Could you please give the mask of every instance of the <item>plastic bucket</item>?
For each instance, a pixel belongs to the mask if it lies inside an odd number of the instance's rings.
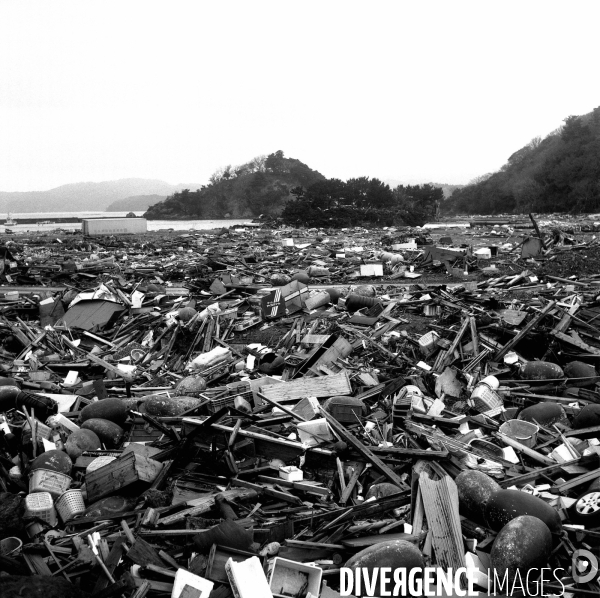
[[[69,488],[72,481],[71,477],[59,472],[43,469],[38,469],[30,474],[29,489],[29,493],[42,492],[47,492],[51,494],[54,499],[59,496]]]
[[[86,509],[83,497],[82,491],[78,489],[73,489],[65,492],[60,496],[56,502],[56,508],[60,517],[63,522],[66,522],[76,516],[84,513]]]
[[[24,517],[29,518],[36,517],[51,526],[55,526],[58,522],[53,500],[52,495],[48,492],[35,492],[25,496],[25,510]]]
[[[537,440],[537,434],[539,431],[539,427],[532,423],[520,420],[513,419],[501,425],[499,429],[500,432],[529,448],[533,448],[536,444]]]
[[[16,555],[21,549],[23,545],[22,541],[16,537],[9,537],[0,541],[0,556],[6,556]]]
[[[488,384],[480,383],[473,391],[471,395],[471,400],[475,409],[480,412],[484,412],[503,407],[503,400]]]
[[[442,312],[441,306],[437,305],[425,305],[423,309],[423,312],[425,316],[430,317],[437,317],[441,315],[441,310]]]
[[[44,526],[40,523],[36,521],[26,524],[26,532],[29,538],[34,538],[40,533],[44,531]]]

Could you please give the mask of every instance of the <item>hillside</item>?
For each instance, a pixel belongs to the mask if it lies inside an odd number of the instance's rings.
[[[146,210],[151,206],[166,199],[167,195],[151,194],[153,195],[141,195],[128,197],[115,201],[108,205],[105,211],[109,212],[132,211],[139,211]]]
[[[324,176],[296,159],[284,157],[282,150],[266,156],[260,156],[247,163],[236,167],[228,166],[221,169],[211,176],[210,183],[195,191],[187,189],[173,194],[164,201],[151,206],[144,216],[149,219],[201,219],[246,218],[256,217],[262,214],[272,216],[280,214],[288,200],[292,199],[291,190],[299,186],[306,187],[320,180],[325,180]]]
[[[101,211],[106,210],[111,203],[125,198],[138,196],[157,195],[165,197],[185,188],[191,187],[196,189],[196,185],[172,185],[160,180],[133,178],[112,181],[96,182],[85,182],[64,185],[50,190],[42,191],[14,192],[0,192],[0,213],[7,212],[28,212]]]
[[[588,114],[581,116],[569,116],[564,121],[564,125],[543,139],[538,137],[511,155],[505,165],[497,172],[479,177],[479,181],[455,191],[450,199],[443,203],[443,211],[458,214],[479,214],[543,212],[600,212],[600,106]]]

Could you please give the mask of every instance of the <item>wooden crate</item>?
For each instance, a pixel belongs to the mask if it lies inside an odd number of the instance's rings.
[[[161,470],[163,465],[156,461],[142,456],[134,452],[128,452],[109,464],[97,470],[90,472],[86,477],[86,488],[88,503],[110,495],[134,484],[147,485],[153,482]]]

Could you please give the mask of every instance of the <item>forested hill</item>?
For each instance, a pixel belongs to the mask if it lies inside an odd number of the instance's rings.
[[[295,187],[307,187],[318,181],[325,180],[324,176],[296,159],[286,158],[281,150],[267,156],[259,156],[247,163],[236,167],[230,166],[221,169],[212,175],[209,183],[196,190],[185,189],[170,196],[165,200],[150,207],[144,216],[149,219],[211,219],[256,217],[260,215],[279,215],[284,208],[288,200],[293,198],[290,192]]]
[[[600,212],[600,106],[588,114],[581,116],[569,116],[564,121],[564,125],[543,139],[538,137],[511,155],[500,171],[480,177],[478,181],[455,191],[450,199],[443,203],[443,211],[458,214],[480,214],[540,212]]]

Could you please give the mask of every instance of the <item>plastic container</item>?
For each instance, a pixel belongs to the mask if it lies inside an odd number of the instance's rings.
[[[315,266],[310,266],[308,269],[308,273],[310,277],[322,277],[329,276],[330,272],[328,268],[321,267]]]
[[[44,439],[49,440],[52,434],[52,429],[48,426],[37,420],[33,423],[36,430],[36,437],[39,439]],[[24,438],[31,437],[32,434],[30,426],[28,421],[23,424],[23,432]]]
[[[25,509],[24,518],[31,518],[35,517],[42,520],[52,527],[58,523],[57,515],[52,496],[49,492],[35,492],[25,496]]]
[[[53,498],[57,498],[69,488],[72,481],[71,477],[61,473],[44,469],[38,469],[30,474],[29,487],[29,493],[38,492],[49,492]]]
[[[26,525],[26,532],[29,538],[35,538],[39,534],[44,531],[44,527],[40,522],[34,521]]]
[[[17,553],[19,553],[23,545],[22,541],[16,537],[9,537],[0,541],[0,556],[16,556]]]
[[[504,404],[502,399],[495,391],[499,386],[498,380],[493,376],[488,376],[481,381],[474,389],[470,397],[473,408],[481,413],[495,409],[502,408]]]
[[[418,412],[426,413],[426,409],[424,405],[422,392],[416,385],[407,385],[402,387],[396,396],[393,400],[393,416],[395,419],[406,415],[408,411],[412,409]]]
[[[331,297],[327,291],[320,291],[309,297],[305,300],[305,305],[307,309],[311,310],[329,304],[331,301]]]
[[[279,477],[287,481],[303,481],[303,471],[295,466],[285,466],[279,468]]]
[[[326,411],[332,415],[335,419],[341,423],[353,424],[360,421],[363,413],[364,404],[361,400],[353,397],[343,396],[332,397],[325,402],[323,406]]]
[[[82,491],[78,489],[73,489],[65,492],[60,496],[56,502],[56,508],[60,517],[63,522],[66,522],[76,516],[84,513],[86,509]]]
[[[301,442],[309,446],[315,446],[319,444],[333,440],[333,438],[326,419],[322,418],[306,422],[301,422],[297,424],[298,434],[300,438]]]
[[[418,341],[420,350],[423,356],[426,357],[430,356],[436,349],[436,341],[440,338],[438,334],[434,331],[430,331],[421,337]]]
[[[539,427],[533,423],[514,419],[501,425],[499,429],[500,432],[529,448],[533,448],[536,444],[537,440],[537,434],[539,431]]]
[[[423,309],[423,312],[425,316],[430,317],[437,317],[441,315],[442,311],[442,310],[441,306],[437,305],[425,305]]]
[[[490,248],[487,247],[476,250],[474,253],[475,256],[480,259],[491,259],[492,255]]]
[[[20,468],[17,464],[11,468],[10,469],[8,473],[9,475],[9,479],[13,481],[14,482],[18,482],[22,480],[23,476]]]
[[[304,583],[306,586],[305,591],[317,597],[320,593],[323,570],[319,567],[298,562],[280,557],[275,557],[269,577],[269,585],[274,598],[289,596],[307,595],[300,593],[302,583],[300,580],[305,579]],[[297,574],[299,573],[305,574],[300,579]]]

